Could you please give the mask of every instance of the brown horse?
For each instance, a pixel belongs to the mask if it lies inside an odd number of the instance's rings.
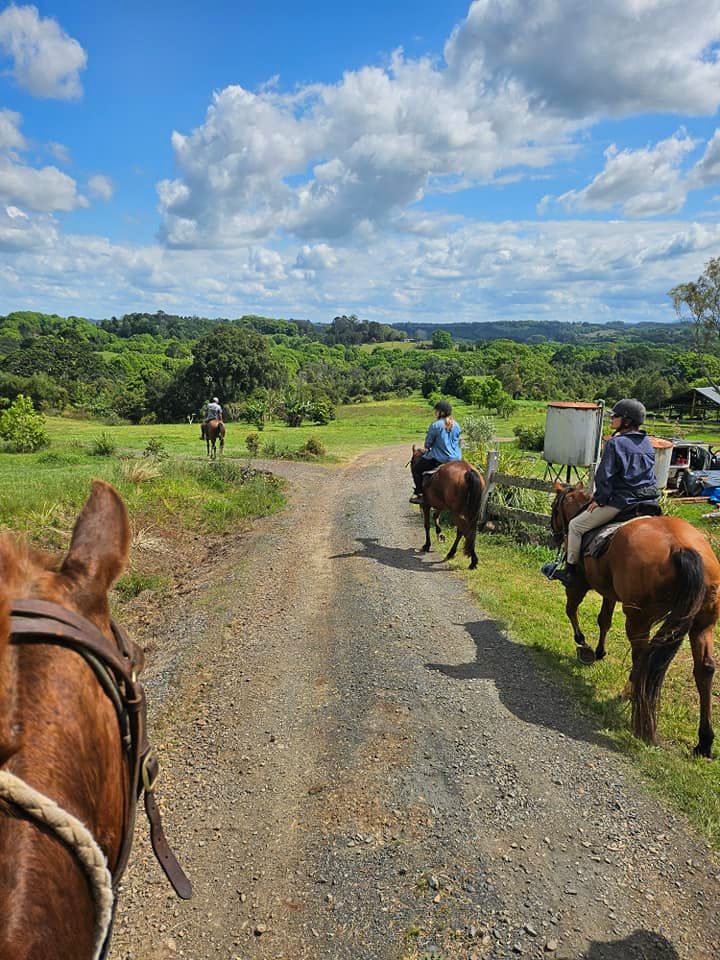
[[[657,717],[663,678],[686,633],[689,633],[694,665],[694,677],[700,701],[700,723],[695,754],[710,757],[714,735],[711,723],[711,697],[714,669],[714,630],[720,614],[720,566],[706,538],[692,525],[678,517],[641,517],[618,528],[606,553],[597,559],[586,556],[578,566],[578,574],[566,590],[566,612],[571,623],[580,658],[585,662],[605,657],[605,642],[616,603],[621,603],[626,619],[626,633],[632,649],[632,668],[627,690],[632,699],[634,733],[648,743],[656,743]],[[561,545],[570,521],[590,502],[591,494],[582,487],[558,483],[550,522],[556,543]],[[578,607],[591,588],[604,598],[598,618],[599,642],[593,657],[578,623]],[[650,633],[657,623],[659,627],[651,640]]]
[[[111,485],[98,481],[75,526],[69,551],[61,563],[15,542],[7,535],[0,538],[0,915],[0,960],[89,960],[107,955],[115,890],[128,855],[138,794],[146,787],[146,808],[151,819],[157,812],[147,808],[155,774],[145,736],[143,692],[135,677],[142,665],[142,653],[109,618],[108,590],[127,565],[131,534],[125,506]]]
[[[216,459],[217,455],[216,445],[219,440],[220,447],[220,455],[222,456],[224,447],[225,433],[225,425],[223,421],[217,419],[213,419],[202,423],[201,428],[202,435],[206,442],[208,459]]]
[[[481,498],[484,487],[484,479],[474,466],[464,460],[447,462],[424,479],[422,507],[426,537],[422,550],[427,553],[431,549],[430,532],[430,515],[432,509],[436,533],[442,539],[439,521],[439,513],[446,510],[452,513],[457,532],[455,540],[445,560],[454,558],[461,537],[465,537],[464,553],[471,558],[470,569],[475,569],[479,561],[475,551],[475,543]],[[412,463],[421,457],[424,451],[413,446]]]

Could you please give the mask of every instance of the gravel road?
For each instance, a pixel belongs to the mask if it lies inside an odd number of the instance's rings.
[[[513,643],[478,609],[437,555],[416,552],[423,539],[420,514],[407,504],[406,449],[367,454],[344,468],[271,464],[289,480],[290,507],[280,516],[260,521],[251,533],[219,541],[202,567],[186,574],[174,601],[129,617],[138,639],[150,647],[147,680],[152,726],[163,764],[161,791],[168,835],[195,885],[194,900],[176,901],[154,863],[142,821],[121,898],[111,960],[406,960],[547,957],[590,960],[716,960],[720,952],[720,866],[703,841],[644,789],[634,773],[536,666],[528,650]]]

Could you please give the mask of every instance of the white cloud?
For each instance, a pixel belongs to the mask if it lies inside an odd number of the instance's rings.
[[[0,158],[4,155],[11,155],[20,150],[24,149],[26,145],[25,140],[19,129],[21,118],[19,114],[13,111],[6,109],[0,109]]]
[[[46,212],[57,211],[68,211],[87,205],[87,200],[77,192],[77,183],[52,165],[37,169],[10,161],[0,161],[0,200],[36,211]]]
[[[386,67],[370,66],[346,72],[338,83],[308,85],[284,94],[275,82],[254,93],[234,85],[215,94],[203,124],[187,135],[173,133],[172,141],[179,177],[158,184],[163,239],[170,247],[191,248],[234,246],[284,233],[319,242],[367,234],[399,217],[429,193],[455,191],[485,183],[507,183],[571,156],[578,149],[573,140],[601,115],[626,115],[645,110],[711,112],[720,104],[720,60],[711,45],[720,39],[720,6],[713,0],[549,0],[476,0],[445,46],[445,62],[408,58],[396,50]],[[655,215],[678,209],[681,199],[675,158],[643,156],[636,150],[633,160],[644,160],[659,182],[625,203],[628,216]],[[621,155],[577,203],[598,204],[624,159]]]
[[[89,178],[88,183],[88,188],[93,195],[103,200],[108,201],[113,198],[114,190],[114,186],[112,180],[106,176],[101,174],[97,174]]]
[[[585,188],[566,192],[557,199],[565,208],[586,211],[606,211],[620,206],[624,215],[631,217],[643,217],[661,215],[677,212],[684,204],[688,190],[687,182],[681,171],[681,163],[698,144],[682,131],[654,146],[636,150],[619,150],[614,144],[605,151],[606,164],[604,170]],[[541,204],[541,213],[547,209],[549,198],[544,198]]]
[[[712,0],[546,0],[474,0],[466,18],[455,30],[445,47],[445,56],[453,75],[474,77],[479,85],[520,87],[536,108],[553,110],[566,116],[627,115],[646,112],[714,113],[720,103],[720,65],[716,45],[720,37],[720,4]]]
[[[51,18],[41,18],[36,7],[11,4],[0,13],[0,51],[12,61],[11,73],[20,86],[36,97],[63,99],[76,99],[83,93],[78,73],[86,66],[87,56],[81,45],[63,31],[57,21]]]
[[[70,211],[87,205],[87,199],[78,193],[76,181],[52,165],[36,168],[23,162],[22,153],[28,149],[28,145],[20,130],[21,116],[11,110],[0,110],[0,208],[23,208],[38,212]]]
[[[46,145],[48,150],[57,161],[64,166],[70,166],[72,163],[72,159],[70,151],[68,147],[58,142],[51,142]]]
[[[627,320],[673,318],[666,292],[676,282],[699,274],[720,243],[720,225],[663,221],[625,222],[572,222],[465,223],[440,236],[385,232],[368,245],[362,243],[337,249],[329,245],[288,244],[280,251],[256,243],[230,250],[195,251],[114,244],[102,238],[60,234],[53,219],[46,215],[9,216],[0,210],[0,312],[34,303],[44,309],[98,316],[155,307],[213,316],[236,316],[249,312],[327,320],[340,311],[392,322],[410,317],[422,323],[446,316],[449,302],[454,320],[551,318],[595,321],[611,316]]]
[[[690,183],[692,187],[700,188],[720,182],[720,129],[716,129],[715,133],[707,145],[703,156],[697,163],[690,176]]]

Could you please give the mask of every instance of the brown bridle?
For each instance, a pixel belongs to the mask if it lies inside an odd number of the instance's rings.
[[[562,489],[558,490],[552,505],[551,510],[550,524],[554,539],[558,546],[562,545],[568,533],[569,522],[565,515],[564,506],[564,502],[568,494],[576,488],[570,486],[566,486]],[[589,502],[583,504],[578,511],[578,515],[586,510]]]
[[[192,887],[169,846],[163,831],[160,813],[154,796],[158,770],[157,759],[147,740],[147,710],[144,689],[138,678],[144,663],[144,656],[140,647],[111,619],[114,643],[85,618],[53,602],[31,599],[14,601],[11,608],[10,639],[13,644],[53,644],[65,647],[82,656],[92,669],[104,691],[116,710],[128,776],[128,802],[125,813],[120,853],[111,870],[113,889],[117,889],[130,855],[139,798],[144,792],[144,804],[149,823],[152,849],[179,898],[188,899],[192,896]],[[109,947],[109,933],[105,949]]]

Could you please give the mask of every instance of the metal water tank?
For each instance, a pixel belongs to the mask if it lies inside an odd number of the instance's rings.
[[[603,405],[594,403],[572,402],[552,402],[548,404],[544,440],[543,459],[550,463],[585,467],[595,464],[598,459],[602,430]]]
[[[650,436],[649,439],[655,451],[655,471],[656,481],[659,489],[663,489],[667,486],[673,445],[671,441],[661,438]]]

